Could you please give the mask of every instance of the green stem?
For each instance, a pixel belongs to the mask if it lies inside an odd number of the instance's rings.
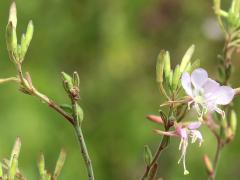
[[[90,157],[89,156],[86,144],[84,138],[81,127],[79,125],[75,125],[75,130],[77,137],[81,150],[82,155],[86,166],[87,167],[88,175],[88,179],[90,180],[94,180],[94,176],[93,169]]]

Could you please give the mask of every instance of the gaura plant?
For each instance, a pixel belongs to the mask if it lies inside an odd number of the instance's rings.
[[[16,82],[19,86],[20,91],[28,95],[38,98],[42,102],[46,104],[51,108],[64,117],[74,128],[77,138],[80,145],[80,151],[84,160],[88,175],[88,180],[94,180],[94,176],[92,164],[85,141],[82,130],[83,111],[79,104],[80,95],[79,94],[79,90],[80,82],[78,73],[74,72],[72,76],[71,76],[66,73],[62,72],[63,86],[70,100],[70,104],[59,105],[54,101],[44,94],[39,91],[33,84],[30,74],[29,72],[23,73],[22,66],[31,41],[33,36],[34,30],[33,22],[31,20],[28,24],[27,28],[26,33],[22,34],[21,40],[18,42],[17,33],[17,15],[16,4],[17,3],[13,2],[10,7],[9,20],[6,29],[6,38],[7,48],[9,55],[10,60],[12,61],[16,68],[17,72],[17,76],[13,77],[0,79],[0,83],[11,81]],[[52,177],[48,173],[45,178]]]
[[[221,150],[233,140],[236,132],[237,122],[237,115],[234,109],[234,104],[233,99],[240,94],[240,88],[233,89],[230,83],[230,79],[233,71],[232,66],[233,62],[232,57],[240,46],[240,0],[232,0],[231,6],[228,11],[221,10],[221,0],[214,0],[214,10],[219,24],[225,37],[225,41],[222,54],[218,55],[219,59],[218,71],[219,77],[217,80],[210,79],[207,71],[200,67],[200,61],[198,60],[191,62],[195,47],[192,45],[186,52],[182,59],[180,64],[171,70],[170,52],[162,50],[157,58],[156,71],[156,78],[160,91],[165,97],[167,101],[161,104],[160,107],[166,106],[168,111],[159,110],[160,116],[152,115],[148,115],[147,118],[152,121],[163,126],[164,130],[154,129],[155,133],[163,136],[159,146],[153,156],[149,146],[145,146],[144,156],[146,167],[142,179],[153,179],[156,177],[158,168],[158,160],[163,151],[169,144],[170,137],[176,137],[180,139],[179,150],[182,152],[178,163],[183,162],[184,175],[190,174],[186,167],[187,155],[187,149],[190,139],[192,143],[198,141],[200,146],[206,139],[201,132],[201,126],[206,126],[215,137],[217,146],[214,159],[211,161],[208,155],[204,155],[203,160],[209,179],[216,179],[217,167],[220,158]],[[191,119],[186,119],[186,115],[190,110],[196,112],[196,116]]]
[[[6,158],[1,161],[0,162],[0,179],[3,180],[12,180],[16,179],[21,180],[25,180],[27,179],[19,169],[19,162],[18,160],[21,148],[21,141],[19,137],[18,136],[13,147],[11,155],[9,159],[7,158]],[[64,164],[66,156],[66,154],[65,150],[62,149],[60,152],[59,157],[56,164],[55,169],[53,174],[49,173],[45,168],[45,163],[44,156],[45,155],[41,154],[40,159],[38,164],[40,177],[40,180],[57,180],[60,174]]]

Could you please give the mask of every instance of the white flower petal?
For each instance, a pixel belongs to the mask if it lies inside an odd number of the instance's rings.
[[[232,100],[235,94],[234,88],[233,90],[231,87],[225,86],[221,86],[216,93],[216,98],[217,96],[216,103],[217,104],[222,105],[226,105],[230,103]]]
[[[196,89],[201,89],[202,87],[208,79],[208,75],[206,71],[204,69],[200,68],[199,68],[195,70],[194,70],[191,75],[191,81]]]
[[[197,121],[196,122],[192,122],[188,124],[188,129],[192,130],[197,129],[201,126],[201,122]]]
[[[185,72],[185,74],[184,72],[181,78],[181,82],[182,86],[188,95],[192,97],[192,92],[191,79],[189,73]]]
[[[208,94],[211,95],[215,94],[217,89],[220,88],[219,82],[218,84],[216,81],[215,81],[209,78],[208,78],[206,82],[205,82],[203,86],[204,92],[204,94]]]

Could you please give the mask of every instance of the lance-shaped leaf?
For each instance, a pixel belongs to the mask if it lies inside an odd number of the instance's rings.
[[[149,166],[151,163],[153,159],[152,153],[148,145],[145,145],[144,148],[144,160],[147,166]]]

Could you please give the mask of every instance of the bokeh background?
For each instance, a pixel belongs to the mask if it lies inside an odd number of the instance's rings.
[[[163,99],[157,88],[155,81],[155,64],[157,55],[160,49],[170,50],[173,66],[179,63],[186,49],[192,44],[196,44],[196,51],[193,59],[201,58],[201,66],[208,70],[212,77],[216,77],[217,54],[222,52],[223,38],[216,23],[212,8],[212,2],[208,0],[195,1],[191,0],[123,0],[119,1],[101,0],[17,0],[18,16],[18,34],[25,31],[28,21],[32,19],[35,26],[35,34],[24,64],[24,70],[31,73],[35,86],[41,91],[60,103],[67,103],[68,99],[62,87],[60,72],[64,71],[70,73],[75,70],[79,72],[81,80],[81,103],[85,112],[85,119],[83,125],[87,143],[94,166],[96,179],[107,180],[139,179],[144,172],[143,147],[147,143],[153,150],[157,147],[161,137],[152,133],[152,129],[158,127],[145,119],[146,114],[156,114]],[[29,179],[39,179],[36,162],[41,151],[45,153],[48,170],[53,170],[60,148],[64,147],[68,153],[67,160],[60,178],[64,180],[86,179],[86,171],[78,147],[72,127],[59,115],[34,98],[20,93],[16,84],[9,83],[0,86],[0,158],[9,156],[16,136],[20,136],[22,140],[22,149],[20,157],[20,167]],[[169,180],[193,179],[197,180],[207,179],[203,163],[202,157],[206,152],[212,159],[215,148],[215,142],[213,136],[203,127],[205,141],[200,149],[196,144],[189,147],[187,158],[187,165],[190,172],[190,176],[184,176],[182,166],[176,164],[180,154],[178,150],[178,140],[173,139],[168,149],[163,154],[160,160],[160,167],[159,176]],[[240,135],[238,132],[234,141],[228,146],[223,151],[218,171],[217,179],[239,179],[240,175]],[[13,64],[8,59],[5,42],[5,28],[8,18],[9,0],[1,0],[0,5],[0,77],[8,77],[16,74]],[[231,80],[234,87],[239,84],[240,66],[237,55],[234,61],[235,72]],[[239,97],[236,101],[236,110],[239,110]]]

